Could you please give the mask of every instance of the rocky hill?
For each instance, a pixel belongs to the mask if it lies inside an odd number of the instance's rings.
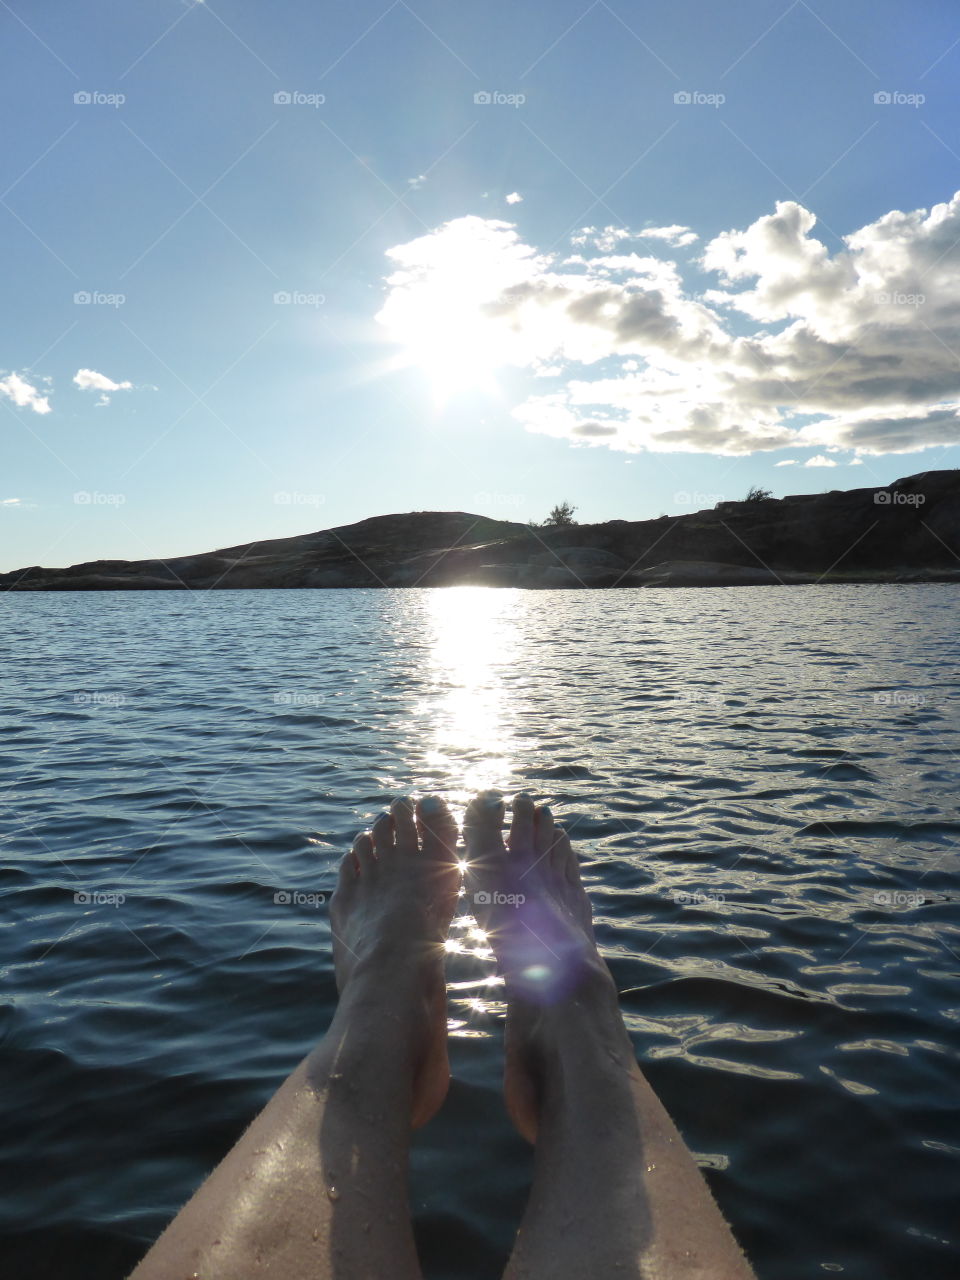
[[[421,512],[374,517],[355,524],[289,538],[252,543],[202,554],[141,561],[97,561],[59,569],[33,567],[0,575],[0,590],[71,590],[413,587],[477,584],[539,588],[640,587],[800,584],[821,581],[960,582],[960,470],[924,472],[888,486],[748,502],[724,502],[713,510],[643,521],[615,520],[600,524],[553,528],[535,527],[458,512]]]

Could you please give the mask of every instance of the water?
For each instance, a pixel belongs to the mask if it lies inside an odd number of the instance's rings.
[[[398,792],[439,790],[458,811],[478,787],[525,788],[551,804],[573,834],[635,1049],[764,1280],[806,1280],[825,1273],[863,1280],[933,1280],[960,1275],[958,1067],[960,932],[957,907],[959,739],[956,636],[960,589],[952,586],[827,586],[689,591],[525,592],[498,590],[52,594],[3,596],[4,703],[0,755],[3,920],[1,1271],[19,1278],[121,1278],[327,1025],[334,999],[324,895],[351,837]],[[499,1105],[501,1008],[486,1001],[489,960],[454,957],[450,1008],[455,1082],[444,1111],[416,1140],[412,1188],[417,1231],[429,1277],[464,1280],[499,1274],[524,1202],[532,1161]]]

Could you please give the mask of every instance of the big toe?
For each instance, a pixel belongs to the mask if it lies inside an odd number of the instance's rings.
[[[442,797],[435,795],[428,795],[419,801],[416,808],[416,821],[424,855],[428,858],[438,862],[451,864],[456,862],[456,851],[458,835],[456,821]]]

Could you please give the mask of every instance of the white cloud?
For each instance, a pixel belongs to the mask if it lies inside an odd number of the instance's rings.
[[[774,465],[777,467],[781,467],[797,465],[798,459],[786,459],[776,462]]]
[[[15,373],[11,373],[0,379],[0,395],[4,395],[19,407],[29,408],[35,412],[42,415],[52,411],[47,397],[41,394],[39,390]]]
[[[697,241],[700,237],[689,228],[681,225],[671,225],[666,227],[648,228],[637,233],[640,238],[660,239],[675,247],[684,247]]]
[[[21,498],[8,498],[0,500],[0,506],[9,507],[21,505]]]
[[[114,391],[132,389],[133,384],[128,381],[116,382],[105,375],[90,369],[79,369],[72,380],[82,390]]]
[[[529,430],[632,452],[645,450],[744,454],[793,446],[880,455],[960,442],[960,191],[948,202],[911,212],[892,211],[849,235],[833,255],[814,234],[816,216],[795,201],[782,202],[744,230],[723,231],[704,247],[700,266],[717,274],[720,287],[695,295],[671,259],[625,251],[629,243],[659,238],[677,247],[695,233],[680,225],[639,230],[586,227],[573,237],[574,255],[539,251],[522,240],[513,224],[476,217],[454,219],[430,234],[389,251],[396,267],[379,318],[424,367],[432,360],[462,380],[472,365],[522,367],[555,384],[523,401],[513,411]],[[838,465],[821,452],[803,466]]]
[[[522,202],[524,198],[519,192],[513,192],[506,195],[505,200],[507,204],[512,205]]]
[[[408,186],[412,189],[418,189],[426,182],[426,175],[420,174],[413,178],[407,179]]]
[[[823,455],[816,455],[804,461],[803,466],[809,468],[829,468],[836,467],[839,463]]]

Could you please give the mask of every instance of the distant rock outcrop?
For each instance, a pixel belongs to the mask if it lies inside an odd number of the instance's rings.
[[[535,527],[458,512],[423,512],[383,516],[312,534],[248,544],[197,555],[140,561],[98,561],[60,569],[33,567],[0,575],[0,590],[141,590],[277,588],[428,587],[467,584],[529,588],[554,588],[790,585],[823,581],[960,582],[960,470],[923,472],[886,487],[720,504],[715,509],[645,521],[616,520],[594,525]]]

